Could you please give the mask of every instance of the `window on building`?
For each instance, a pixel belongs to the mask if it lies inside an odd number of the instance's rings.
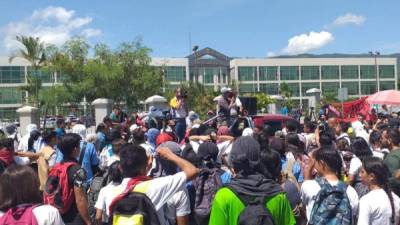
[[[262,66],[264,67],[259,67],[259,79],[260,81],[264,81],[277,80],[277,76],[278,68],[275,66]]]
[[[342,82],[342,88],[347,88],[348,90],[348,95],[359,95],[359,83],[357,82]]]
[[[280,76],[281,80],[298,80],[299,78],[299,74],[298,67],[296,66],[281,66],[280,69]]]
[[[291,92],[293,97],[299,97],[300,95],[300,90],[299,83],[287,83],[288,87]]]
[[[301,76],[302,80],[319,80],[319,66],[302,66],[301,69]]]
[[[380,91],[386,90],[390,90],[395,89],[395,82],[393,81],[380,81]]]
[[[0,83],[24,83],[25,81],[25,71],[24,67],[18,66],[4,66],[0,67]]]
[[[242,93],[253,93],[257,92],[257,84],[253,83],[254,84],[239,84],[239,92]]]
[[[0,108],[0,118],[5,119],[13,120],[17,119],[18,115],[16,112],[17,108]]]
[[[238,67],[238,75],[239,81],[255,81],[257,77],[256,71],[256,67]]]
[[[321,69],[321,79],[339,79],[339,66],[322,66]]]
[[[379,78],[394,78],[395,76],[395,70],[394,65],[380,65],[379,68]]]
[[[260,84],[260,92],[262,92],[268,95],[277,95],[279,94],[278,85],[277,83],[270,83],[266,84],[262,83],[264,84]]]
[[[303,83],[301,84],[302,88],[302,96],[307,96],[306,94],[307,90],[314,88],[320,89],[320,84],[319,82],[317,83]]]
[[[328,93],[333,95],[336,96],[337,96],[338,92],[339,84],[338,82],[323,82],[321,86],[322,90],[321,90],[323,95],[327,95]]]
[[[43,69],[39,69],[35,71],[30,67],[28,67],[27,70],[28,75],[30,75],[34,76],[39,77],[42,83],[53,83],[54,81],[54,73],[49,71],[50,70]]]
[[[22,103],[23,92],[17,87],[2,87],[4,88],[0,88],[0,104],[18,104]]]
[[[166,66],[164,70],[165,74],[165,78],[167,82],[178,82],[185,81],[186,79],[186,69],[185,67],[177,66],[168,66],[167,68]]]
[[[342,66],[341,67],[341,78],[344,79],[358,79],[358,66],[356,65],[344,65]]]
[[[368,95],[372,94],[376,92],[376,82],[374,81],[363,81],[365,82],[361,82],[361,94],[364,95]]]
[[[208,84],[213,83],[214,83],[214,74],[217,75],[218,75],[219,72],[218,69],[212,68],[205,68],[204,71],[204,83]]]
[[[363,79],[371,79],[376,78],[376,75],[375,66],[371,65],[361,65],[360,68],[360,78]]]

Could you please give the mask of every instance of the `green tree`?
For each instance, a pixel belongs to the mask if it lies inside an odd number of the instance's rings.
[[[337,98],[337,94],[334,92],[325,92],[323,95],[322,101],[326,104],[329,104],[340,101]]]
[[[291,91],[287,83],[284,82],[280,84],[280,93],[284,98],[283,106],[286,106],[290,111],[294,106],[294,100],[292,98],[292,89]]]
[[[21,90],[26,91],[29,97],[28,102],[38,107],[39,99],[38,101],[39,95],[39,91],[42,86],[41,78],[38,76],[38,72],[41,66],[45,63],[46,59],[44,43],[40,41],[40,39],[36,37],[25,36],[21,35],[22,36],[16,36],[16,40],[23,46],[18,51],[9,58],[10,63],[17,57],[21,57],[28,61],[31,64],[32,70],[29,71],[27,75],[27,85],[21,87]]]
[[[271,98],[267,95],[264,93],[257,93],[255,96],[257,100],[257,109],[261,111],[267,111],[266,108],[269,104],[275,103],[275,100]]]

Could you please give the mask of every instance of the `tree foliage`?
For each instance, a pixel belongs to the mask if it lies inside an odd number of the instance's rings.
[[[294,106],[294,100],[292,98],[292,89],[291,91],[287,83],[284,82],[280,84],[280,93],[284,98],[283,106],[286,106],[290,111]]]
[[[269,104],[275,103],[275,100],[271,98],[267,95],[264,93],[257,93],[255,96],[257,100],[257,109],[261,111],[267,111],[266,108]]]

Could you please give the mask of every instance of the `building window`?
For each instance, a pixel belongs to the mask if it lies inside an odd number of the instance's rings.
[[[363,79],[371,79],[376,78],[376,75],[375,66],[371,65],[361,65],[360,68],[360,78]]]
[[[380,65],[379,68],[379,78],[393,78],[395,77],[394,73],[395,75],[395,70],[393,65]]]
[[[239,81],[255,81],[256,79],[256,67],[238,67],[238,75]]]
[[[18,66],[4,66],[0,67],[0,83],[24,83],[25,81],[25,71],[24,67]]]
[[[214,74],[218,74],[218,71],[213,68],[204,68],[204,83],[208,84],[213,83],[214,83]]]
[[[253,83],[254,84],[239,84],[239,92],[242,93],[253,93],[257,92],[257,84]]]
[[[358,79],[358,66],[354,65],[344,65],[342,66],[341,67],[341,78],[344,79]]]
[[[281,80],[298,80],[299,78],[299,74],[298,67],[296,66],[281,66],[280,68],[280,72]]]
[[[307,90],[314,88],[320,89],[320,83],[303,83],[301,84],[302,88],[302,96],[307,96],[306,94]]]
[[[393,81],[380,81],[380,91],[386,90],[390,90],[395,89],[395,82]]]
[[[17,108],[0,108],[0,118],[5,119],[13,120],[17,119],[18,115],[16,112]]]
[[[287,83],[288,87],[288,88],[290,91],[293,97],[299,97],[300,95],[300,90],[299,83]]]
[[[22,91],[17,87],[11,87],[13,88],[7,87],[2,87],[4,88],[0,88],[0,104],[18,104],[22,103],[22,96],[23,98]]]
[[[164,69],[165,74],[165,80],[168,82],[178,82],[185,81],[186,79],[186,69],[185,67],[173,66],[169,66]]]
[[[302,80],[319,80],[319,66],[302,66],[301,69],[301,76]]]
[[[278,95],[279,91],[278,88],[278,84],[274,83],[270,83],[266,84],[260,84],[260,92],[262,92],[268,95]]]
[[[275,66],[269,66],[265,67],[265,66],[263,67],[259,67],[259,79],[260,81],[264,81],[277,80],[277,76],[278,68]]]
[[[358,95],[359,93],[359,83],[357,82],[342,82],[342,88],[347,88],[348,90],[348,95]]]
[[[321,88],[322,86],[322,93],[323,95],[327,95],[328,93],[337,96],[338,92],[339,84],[338,82],[323,82]]]
[[[55,81],[54,78],[53,73],[48,70],[44,69],[39,69],[35,71],[30,67],[28,67],[27,70],[28,75],[33,75],[31,76],[39,77],[42,83],[53,83]]]
[[[321,79],[339,79],[339,66],[322,66],[321,69]]]
[[[365,82],[361,82],[361,94],[363,95],[367,95],[374,94],[376,91],[376,82],[374,81],[363,81]]]

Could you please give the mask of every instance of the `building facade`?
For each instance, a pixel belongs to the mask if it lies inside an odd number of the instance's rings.
[[[317,88],[321,90],[323,95],[329,94],[337,96],[338,88],[347,88],[349,96],[355,98],[372,94],[379,90],[397,89],[398,75],[397,58],[381,56],[376,59],[372,57],[352,58],[231,58],[211,48],[205,48],[183,58],[152,58],[151,65],[160,68],[165,82],[163,89],[172,89],[184,82],[191,81],[197,81],[217,91],[224,86],[235,85],[240,94],[261,92],[271,95],[278,95],[280,85],[285,82],[291,91],[294,99],[305,106],[309,103],[306,91],[312,88]],[[26,84],[27,75],[30,69],[28,61],[18,58],[9,63],[9,57],[0,57],[0,120],[4,118],[15,118],[15,110],[23,104],[27,96],[19,87]],[[60,82],[61,78],[58,74],[51,74],[42,72],[38,74],[42,80],[44,88]]]

